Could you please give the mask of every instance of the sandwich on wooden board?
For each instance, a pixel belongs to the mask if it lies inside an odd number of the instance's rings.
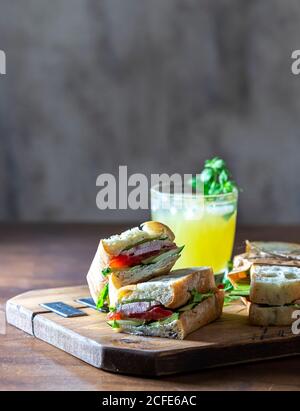
[[[157,276],[168,274],[179,257],[183,247],[178,247],[174,241],[175,237],[170,228],[161,223],[153,221],[148,221],[139,226],[128,230],[118,235],[113,235],[106,239],[101,240],[90,268],[87,275],[87,279],[91,295],[99,308],[103,306],[108,298],[108,279],[110,274],[114,274],[120,287],[145,281]]]
[[[110,274],[110,287],[109,285],[111,311],[108,315],[108,324],[117,331],[136,335],[183,339],[192,332],[215,320],[221,316],[224,300],[224,292],[217,288],[212,270],[208,267],[197,267],[177,270],[173,271],[167,275],[158,277],[146,282],[119,288],[118,280],[114,274]]]

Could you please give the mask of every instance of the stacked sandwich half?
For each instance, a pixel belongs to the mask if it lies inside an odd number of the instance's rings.
[[[280,326],[291,325],[294,320],[293,316],[293,312],[300,308],[300,244],[276,242],[246,242],[246,253],[235,257],[234,262],[234,269],[228,276],[234,288],[234,294],[241,296],[249,308],[249,320],[251,324],[262,326]]]
[[[169,228],[159,222],[147,222],[140,226],[101,241],[87,277],[91,293],[99,309],[105,309],[109,312],[107,316],[107,321],[109,325],[118,331],[139,335],[144,335],[182,339],[188,334],[216,319],[221,315],[224,297],[223,292],[216,288],[213,272],[209,267],[189,268],[181,270],[170,271],[179,257],[183,247],[177,247],[174,241],[174,235]]]

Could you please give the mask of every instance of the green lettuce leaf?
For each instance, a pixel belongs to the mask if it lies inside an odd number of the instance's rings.
[[[137,320],[132,319],[128,320],[111,320],[107,321],[107,324],[116,329],[117,328],[122,328],[122,324],[124,326],[133,326],[135,327],[140,326],[145,324],[145,321],[141,320]]]
[[[230,291],[229,295],[231,296],[235,296],[246,297],[250,295],[250,286],[247,290],[246,288],[242,289],[238,288]]]
[[[191,293],[192,297],[190,304],[191,303],[199,303],[206,299],[214,294],[214,292],[212,291],[205,293],[201,293],[199,292],[195,289],[193,289]]]
[[[155,256],[150,257],[142,261],[142,263],[143,265],[152,264],[159,262],[159,261],[164,259],[173,255],[180,254],[184,247],[185,246],[180,246],[182,247],[176,247],[178,248],[167,251]]]
[[[224,301],[224,306],[230,305],[232,302],[240,299],[240,296],[232,296],[228,294],[226,296],[225,294]]]
[[[159,321],[152,322],[148,324],[147,325],[151,327],[155,327],[163,325],[166,325],[170,323],[179,319],[179,313],[175,312],[177,313],[174,313],[170,316],[162,320],[157,320]]]
[[[110,320],[112,321],[107,321],[107,324],[111,326],[112,328],[116,329],[120,328],[120,327],[119,323],[115,320]]]
[[[200,303],[211,296],[215,294],[213,293],[215,292],[211,291],[207,293],[201,293],[197,291],[194,289],[191,294],[192,294],[192,297],[189,303],[178,310],[180,312],[188,311],[191,310]]]
[[[102,275],[105,277],[109,274],[110,274],[112,270],[108,267],[106,269],[105,267],[102,271]]]
[[[98,298],[97,306],[97,309],[101,309],[107,302],[108,304],[109,287],[108,283],[106,283],[101,292]]]

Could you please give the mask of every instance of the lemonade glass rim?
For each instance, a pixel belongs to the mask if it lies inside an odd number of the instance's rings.
[[[222,199],[223,201],[221,202],[228,202],[237,201],[238,197],[239,190],[235,187],[234,187],[232,192],[229,193],[206,195],[202,193],[193,193],[177,192],[179,193],[162,192],[158,189],[161,185],[160,184],[156,184],[150,188],[151,193],[162,196],[176,197],[183,196],[186,198],[190,198],[195,200],[200,199],[206,201],[213,202],[213,199],[217,201]],[[170,186],[167,184],[162,184],[162,188],[164,186]]]

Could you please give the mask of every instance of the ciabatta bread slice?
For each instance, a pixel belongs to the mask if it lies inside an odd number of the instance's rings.
[[[104,268],[109,265],[110,259],[111,257],[118,256],[125,248],[129,248],[134,246],[139,243],[146,241],[150,241],[154,239],[166,239],[173,242],[175,238],[174,233],[165,225],[159,222],[153,221],[149,221],[142,224],[138,227],[135,227],[124,232],[118,235],[113,235],[106,239],[102,239],[100,242],[99,250],[102,264]]]
[[[291,325],[296,319],[291,317],[296,310],[300,311],[300,305],[295,304],[282,306],[262,306],[257,304],[251,303],[249,310],[249,320],[252,325],[261,326],[287,326]]]
[[[295,260],[300,260],[300,244],[295,243],[281,242],[274,242],[272,241],[268,242],[258,241],[254,242],[246,241],[246,253],[255,254],[261,257],[273,257],[282,259]]]
[[[173,309],[183,306],[190,300],[192,291],[195,290],[201,293],[206,293],[216,288],[214,275],[210,267],[194,267],[183,269],[175,270],[164,276],[157,277],[147,282],[144,282],[119,288],[120,283],[114,274],[110,274],[109,293],[110,305],[113,306],[117,303],[122,303],[123,301],[138,300],[142,300],[146,299],[160,302],[165,307]]]
[[[233,270],[237,270],[240,271],[241,269],[245,270],[249,269],[253,264],[260,265],[275,265],[291,267],[300,267],[300,260],[295,260],[283,259],[279,257],[270,256],[266,256],[262,257],[261,255],[250,253],[243,253],[245,254],[236,255],[233,260]]]
[[[250,270],[251,281],[250,290],[250,301],[257,304],[264,304],[272,306],[280,306],[293,303],[296,300],[300,299],[300,268],[296,267],[290,267],[274,265],[273,266],[263,265],[259,265],[253,264]]]

